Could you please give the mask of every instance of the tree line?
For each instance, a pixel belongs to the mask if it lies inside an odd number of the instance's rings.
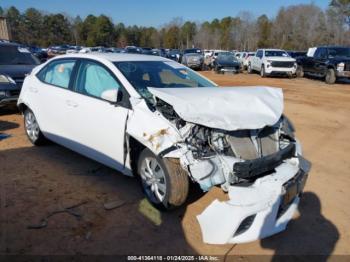
[[[304,50],[311,46],[322,45],[350,45],[350,0],[331,0],[327,9],[323,10],[314,4],[300,4],[280,8],[275,17],[271,18],[264,14],[256,18],[249,12],[242,12],[234,17],[226,17],[203,22],[185,21],[181,18],[176,18],[161,27],[127,26],[122,23],[113,23],[112,19],[104,15],[95,16],[89,15],[83,19],[79,16],[73,17],[60,13],[48,13],[30,7],[22,13],[14,6],[4,9],[0,7],[0,16],[5,16],[9,24],[13,41],[30,45],[45,46],[65,44],[88,46],[112,46],[123,47],[127,45],[134,45],[144,47],[182,48],[197,47],[206,49],[251,50],[267,47],[280,48],[292,50]]]

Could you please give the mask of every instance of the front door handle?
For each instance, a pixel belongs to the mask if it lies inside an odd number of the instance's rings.
[[[29,87],[29,91],[35,93],[39,92],[38,91],[38,89],[34,87]]]
[[[66,105],[73,107],[77,107],[79,105],[77,103],[71,100],[66,100]]]

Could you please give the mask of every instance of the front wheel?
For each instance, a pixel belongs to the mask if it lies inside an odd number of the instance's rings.
[[[252,68],[250,62],[247,67],[247,71],[250,75],[252,72]]]
[[[24,112],[24,125],[27,136],[30,141],[33,145],[41,145],[45,143],[47,141],[46,140],[41,131],[38,123],[34,114],[30,109],[26,109]]]
[[[188,175],[182,167],[177,159],[163,159],[156,156],[147,148],[141,152],[138,162],[138,172],[143,190],[147,198],[152,205],[159,209],[171,209],[182,205],[186,201],[189,189]]]
[[[265,69],[264,65],[262,65],[260,73],[261,77],[264,77],[262,78],[266,77]]]
[[[326,73],[325,82],[328,84],[334,84],[336,82],[336,78],[335,71],[334,69],[328,69]]]
[[[301,78],[302,76],[303,78],[304,74],[303,67],[298,65],[296,71],[296,76]]]

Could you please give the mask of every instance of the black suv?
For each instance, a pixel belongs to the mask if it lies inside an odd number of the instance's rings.
[[[17,44],[11,43],[6,43],[0,42],[0,107],[11,104],[15,104],[17,100],[26,74],[30,73],[33,68],[39,64],[39,60],[30,53],[28,49],[24,48]]]
[[[297,62],[298,66],[297,71],[297,75],[301,77],[305,74],[311,75],[324,78],[326,83],[331,84],[335,83],[338,78],[350,78],[350,47],[334,46],[327,46],[314,48],[309,49],[308,56],[297,58]]]

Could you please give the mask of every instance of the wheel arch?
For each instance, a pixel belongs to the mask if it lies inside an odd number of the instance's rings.
[[[29,106],[23,102],[22,102],[17,105],[17,106],[20,112],[23,114],[25,110],[29,108]]]

